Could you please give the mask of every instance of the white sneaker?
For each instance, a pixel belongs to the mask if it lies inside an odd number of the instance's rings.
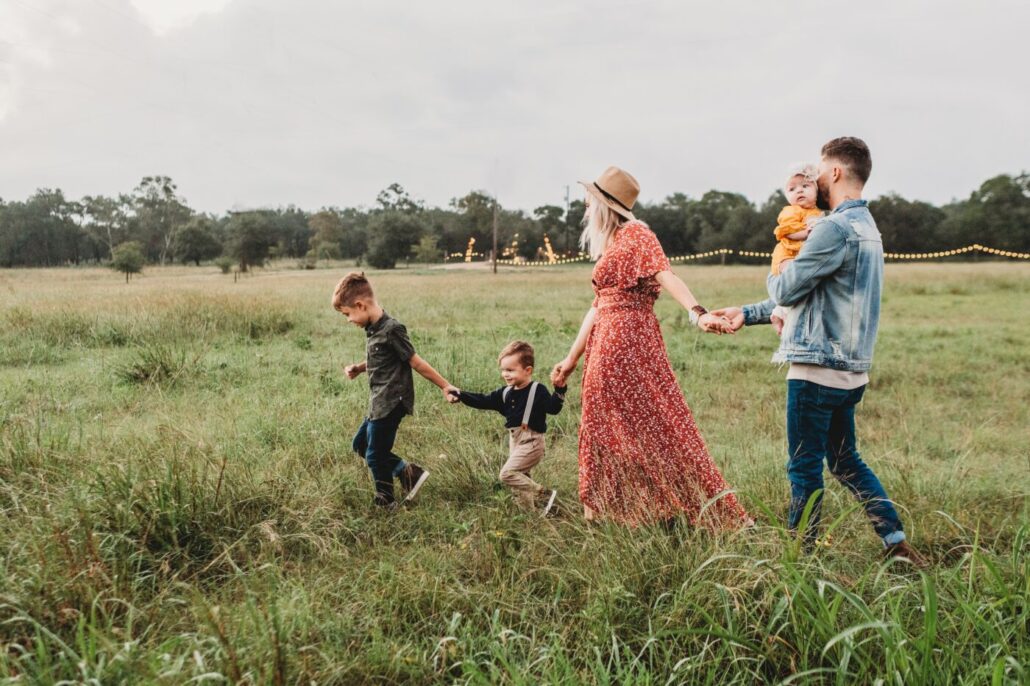
[[[557,494],[557,490],[551,490],[549,498],[547,502],[542,511],[542,516],[544,517],[548,516],[554,507],[556,499]]]

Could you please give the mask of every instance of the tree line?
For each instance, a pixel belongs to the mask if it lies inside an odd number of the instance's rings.
[[[0,266],[55,266],[104,263],[123,258],[140,264],[195,263],[216,260],[226,271],[234,265],[243,272],[272,258],[293,258],[312,268],[321,259],[351,258],[377,268],[391,268],[404,261],[437,262],[470,249],[481,259],[490,252],[495,211],[503,256],[535,259],[544,256],[545,235],[555,255],[576,253],[584,203],[575,199],[566,207],[545,204],[529,212],[496,206],[493,198],[478,190],[452,200],[447,207],[431,207],[409,195],[398,183],[380,191],[373,206],[354,208],[325,207],[313,212],[294,207],[213,214],[194,211],[168,176],[147,176],[128,194],[68,199],[60,189],[41,189],[24,201],[0,201]],[[978,243],[1004,250],[1030,252],[1030,176],[1025,172],[1015,176],[1003,174],[987,180],[967,198],[939,206],[890,193],[869,202],[888,252],[932,252]],[[785,199],[779,190],[757,205],[739,193],[711,190],[696,199],[677,192],[659,202],[638,205],[634,213],[655,231],[669,256],[689,254],[723,248],[769,252],[775,243],[772,232]]]

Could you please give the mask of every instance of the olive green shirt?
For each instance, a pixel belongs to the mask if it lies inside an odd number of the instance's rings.
[[[373,420],[381,419],[391,413],[399,404],[403,404],[407,414],[414,413],[414,387],[410,360],[415,354],[415,350],[408,336],[405,326],[384,312],[379,320],[365,327],[367,339],[366,346],[366,370],[369,380],[370,393],[369,418]]]

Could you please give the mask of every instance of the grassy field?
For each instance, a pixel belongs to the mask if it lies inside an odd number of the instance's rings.
[[[666,297],[658,306],[673,366],[717,463],[761,524],[753,533],[714,535],[701,531],[588,525],[572,514],[549,521],[519,514],[495,478],[506,451],[500,416],[444,404],[436,388],[417,378],[418,410],[401,428],[397,451],[434,471],[417,505],[393,516],[372,511],[367,471],[349,447],[367,400],[365,380],[347,382],[341,367],[363,357],[364,335],[331,310],[328,298],[343,269],[261,271],[236,283],[213,268],[153,268],[129,284],[110,270],[0,270],[0,504],[4,524],[0,581],[0,677],[16,683],[447,683],[748,684],[759,683],[1012,684],[1030,681],[1030,593],[1028,493],[1030,482],[1030,265],[982,263],[889,266],[876,366],[859,417],[860,448],[898,502],[913,543],[937,563],[927,575],[879,561],[880,545],[855,504],[833,483],[823,510],[831,542],[802,557],[782,528],[786,505],[783,371],[768,363],[776,338],[769,327],[750,328],[733,337],[701,336]],[[591,300],[588,268],[573,266],[501,273],[403,270],[372,275],[386,309],[408,325],[419,353],[459,387],[483,391],[501,385],[493,362],[502,344],[517,336],[537,345],[538,379],[565,353]],[[676,267],[705,305],[750,303],[763,295],[762,267]],[[578,372],[565,411],[553,424],[540,480],[557,485],[568,510],[575,510]]]

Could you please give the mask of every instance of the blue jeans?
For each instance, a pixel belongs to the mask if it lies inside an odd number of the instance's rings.
[[[823,463],[825,459],[832,475],[854,494],[862,504],[877,533],[888,546],[906,539],[899,516],[876,475],[860,458],[856,445],[854,412],[864,393],[865,386],[850,390],[835,389],[807,381],[791,379],[787,383],[787,433],[789,453],[787,469],[791,490],[788,524],[791,531],[797,531],[805,508],[812,495],[818,492],[805,534],[806,543],[811,544],[818,533],[823,485]]]
[[[398,428],[406,413],[403,403],[399,405],[385,417],[374,420],[366,418],[352,440],[352,448],[360,456],[364,458],[372,474],[375,484],[376,498],[386,504],[394,502],[393,479],[405,469],[408,463],[392,452]]]

